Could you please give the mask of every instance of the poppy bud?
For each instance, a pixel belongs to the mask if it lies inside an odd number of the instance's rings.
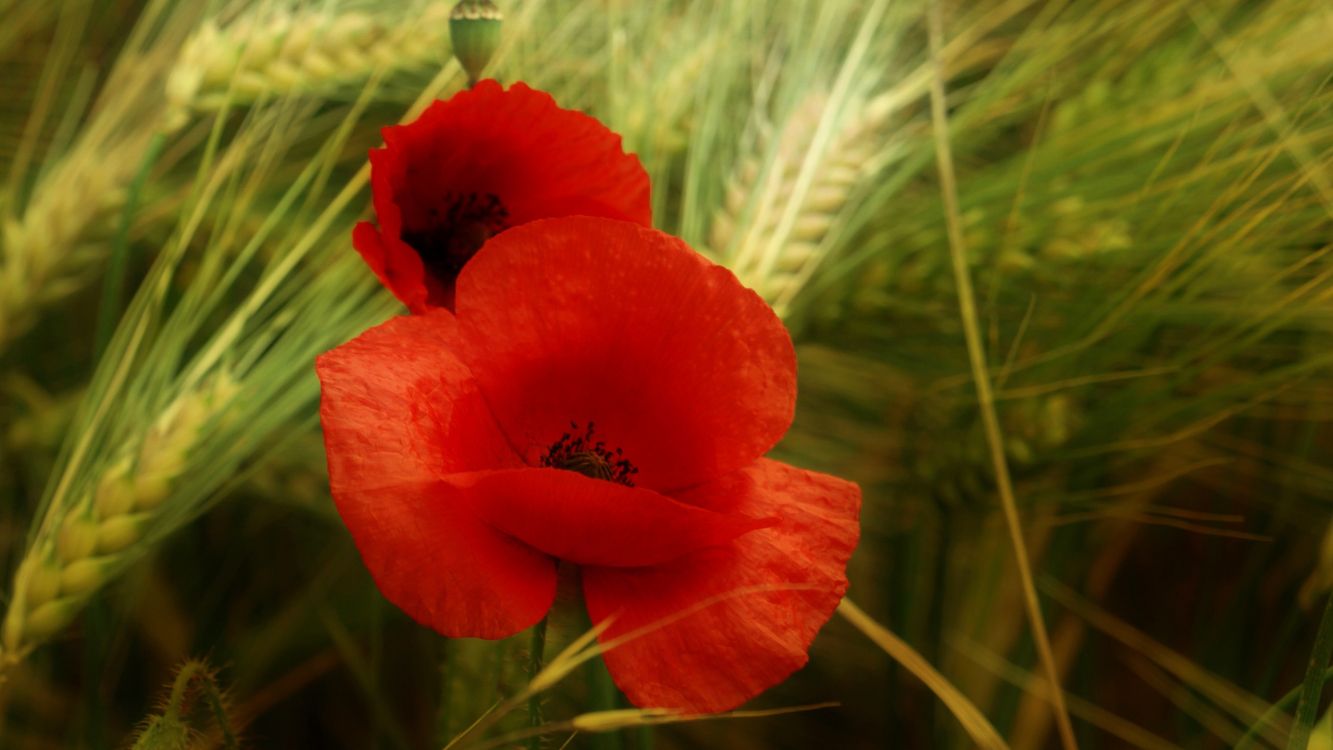
[[[188,748],[193,739],[191,728],[183,722],[175,714],[170,715],[154,715],[143,725],[134,744],[134,748]]]
[[[467,74],[470,86],[475,83],[497,48],[503,15],[491,0],[461,0],[452,10],[449,23],[451,40],[454,54]]]

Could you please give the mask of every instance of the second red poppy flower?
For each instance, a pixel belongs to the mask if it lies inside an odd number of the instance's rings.
[[[383,284],[416,314],[437,307],[453,309],[455,281],[460,271],[487,239],[505,229],[542,218],[582,215],[619,219],[647,226],[651,224],[650,180],[637,158],[623,151],[620,137],[590,116],[560,108],[549,95],[517,82],[507,90],[489,79],[445,101],[436,101],[413,123],[383,128],[384,148],[370,150],[372,192],[378,226],[364,221],[354,228],[353,244]]]

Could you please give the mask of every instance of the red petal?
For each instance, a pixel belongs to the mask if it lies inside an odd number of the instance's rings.
[[[385,486],[386,481],[410,483],[439,480],[455,473],[523,465],[503,437],[468,367],[453,352],[458,323],[448,311],[432,311],[429,315],[397,317],[318,357],[316,366],[321,382],[321,415],[332,479],[336,489],[353,490]]]
[[[364,561],[382,594],[415,620],[449,637],[505,638],[532,626],[546,614],[555,599],[557,577],[555,560],[497,531],[476,517],[466,492],[444,482],[421,484],[399,484],[351,493],[334,491],[340,515],[350,530]]]
[[[583,476],[571,471],[552,469],[525,469],[489,473],[479,478],[471,489],[479,514],[495,528],[549,555],[578,564],[622,567],[660,564],[708,547],[720,545],[752,530],[771,525],[775,521],[714,512],[679,502],[654,492]]]
[[[424,312],[428,307],[428,288],[424,265],[416,251],[400,239],[402,228],[401,212],[394,199],[390,176],[399,168],[398,159],[386,149],[372,149],[369,154],[372,167],[371,178],[373,199],[380,228],[377,232],[371,224],[362,221],[354,228],[353,244],[383,284],[413,312]]]
[[[387,250],[378,230],[370,222],[360,222],[353,229],[353,244],[355,248],[383,285],[414,312],[425,311],[426,287],[419,277],[414,280],[410,272],[405,274],[402,267],[404,261],[401,250],[395,246],[392,254]],[[418,258],[416,265],[421,266]],[[406,252],[412,253],[409,247]]]
[[[617,448],[640,470],[636,484],[664,490],[692,485],[747,466],[771,448],[790,426],[795,400],[795,357],[790,338],[773,311],[725,269],[707,261],[675,237],[628,223],[581,216],[533,223],[507,231],[487,243],[460,275],[458,298],[461,356],[468,360],[511,443],[533,464],[573,423],[595,422],[597,439]]]
[[[681,496],[684,501],[754,516],[780,517],[780,524],[741,536],[726,547],[709,549],[668,564],[643,569],[584,568],[582,582],[590,616],[595,624],[614,614],[616,618],[600,640],[605,644],[639,629],[664,624],[605,653],[606,663],[615,681],[635,705],[672,708],[692,712],[726,711],[779,683],[806,663],[808,647],[841,600],[847,586],[845,567],[858,539],[859,487],[840,479],[763,459],[746,470]]]
[[[452,308],[454,278],[438,278],[424,267],[418,252],[401,239],[406,228],[419,230],[436,222],[448,196],[495,194],[507,210],[508,227],[541,218],[588,214],[651,225],[650,183],[639,159],[622,151],[621,138],[592,117],[559,107],[549,95],[516,83],[507,91],[489,79],[445,101],[436,101],[414,123],[382,129],[386,148],[371,150],[372,189],[388,273],[379,275],[386,285],[416,313],[428,306]]]
[[[442,482],[451,473],[522,465],[501,435],[468,369],[451,352],[449,341],[457,326],[451,314],[441,311],[424,316],[396,318],[321,356],[316,363],[322,386],[321,411],[333,498],[366,563],[384,595],[416,619],[446,634],[496,638],[516,633],[542,617],[554,595],[555,571],[549,558],[498,533],[477,519],[457,490]]]
[[[398,153],[398,168],[392,172],[396,201],[403,210],[406,224],[411,225],[429,205],[423,200],[447,192],[486,192],[499,194],[508,210],[511,224],[575,213],[651,224],[650,182],[637,157],[624,153],[621,138],[594,118],[579,112],[560,108],[550,95],[516,82],[507,91],[490,79],[445,101],[435,101],[415,122],[382,130],[389,151]]]

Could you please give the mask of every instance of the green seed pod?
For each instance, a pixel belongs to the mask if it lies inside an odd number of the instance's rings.
[[[1045,441],[1051,446],[1061,446],[1070,440],[1073,427],[1072,405],[1071,400],[1067,395],[1056,395],[1047,399],[1043,406],[1041,418]]]
[[[135,478],[133,494],[135,499],[135,508],[139,510],[153,510],[168,498],[170,491],[173,475],[160,472],[152,473],[142,473]]]
[[[503,15],[491,0],[460,0],[450,14],[450,33],[454,54],[467,74],[470,86],[475,83],[493,55],[499,43]]]
[[[1018,437],[1011,436],[1006,441],[1006,451],[1010,459],[1011,459],[1019,464],[1026,465],[1033,463],[1036,457],[1035,453],[1028,441]]]
[[[65,522],[60,531],[57,545],[59,556],[66,563],[73,562],[87,557],[92,554],[96,546],[97,533],[96,526],[90,522],[84,520],[71,518]]]
[[[133,482],[129,479],[130,463],[129,458],[124,458],[106,472],[103,478],[98,484],[94,497],[94,507],[97,517],[103,519],[109,518],[129,512],[135,503]]]
[[[109,554],[121,551],[133,545],[143,536],[143,531],[147,521],[151,518],[150,514],[143,513],[131,515],[122,515],[107,519],[98,526],[97,551],[103,554]]]
[[[6,653],[13,654],[18,653],[23,644],[23,624],[24,608],[12,606],[7,611],[3,625],[3,649]]]
[[[66,596],[76,596],[91,593],[99,588],[110,579],[111,570],[115,562],[115,558],[103,557],[91,557],[71,562],[61,572],[61,593]]]
[[[40,643],[63,631],[77,616],[82,609],[84,603],[73,599],[65,598],[46,603],[27,613],[25,621],[14,615],[11,607],[11,617],[5,622],[5,638],[7,650],[13,650],[23,645]]]
[[[57,568],[43,564],[34,559],[24,563],[25,570],[22,575],[27,575],[26,590],[26,599],[28,606],[33,607],[37,606],[53,599],[58,595],[60,586],[60,572]]]

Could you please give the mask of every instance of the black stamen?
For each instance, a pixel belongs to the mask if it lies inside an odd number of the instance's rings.
[[[592,478],[616,482],[629,486],[635,486],[632,478],[639,470],[623,456],[623,450],[618,447],[613,451],[608,449],[604,440],[594,440],[595,424],[590,421],[582,434],[575,437],[568,433],[563,433],[560,439],[551,445],[540,461],[540,466],[573,471]],[[570,422],[571,429],[577,433],[579,427],[577,422]]]

